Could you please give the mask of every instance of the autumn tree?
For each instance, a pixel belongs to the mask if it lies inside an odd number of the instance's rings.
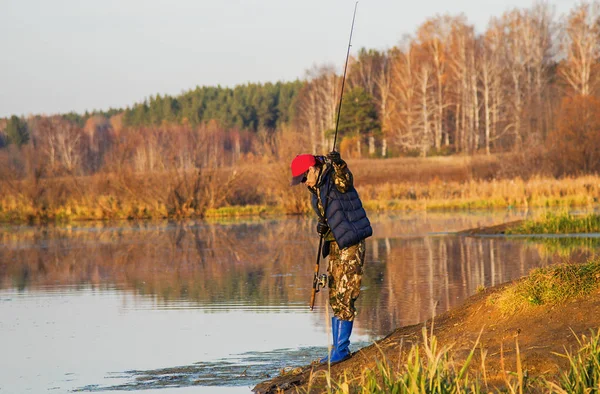
[[[502,35],[500,31],[492,24],[481,38],[477,39],[477,45],[478,61],[476,65],[477,70],[478,86],[479,93],[481,97],[481,108],[483,127],[483,144],[486,154],[490,155],[493,142],[502,136],[502,131],[500,127],[500,111],[503,101],[502,76],[502,59],[501,55]]]
[[[356,58],[353,57],[348,71],[347,80],[349,88],[360,87],[377,102],[381,93],[379,92],[380,86],[378,82],[379,76],[384,73],[386,65],[386,54],[377,50],[361,48],[358,53]]]
[[[56,174],[68,173],[72,174],[81,170],[82,159],[83,155],[83,130],[77,125],[59,116],[53,116],[51,117],[38,117],[33,120],[32,137],[35,149],[39,151],[43,156],[50,172]]]
[[[417,107],[419,112],[417,126],[421,156],[426,156],[433,145],[432,122],[432,114],[436,108],[431,104],[429,92],[432,80],[433,70],[432,64],[428,60],[430,59],[426,59],[416,63],[417,67],[414,74],[417,85],[416,90],[418,100]],[[423,52],[421,47],[421,56],[423,59]]]
[[[394,144],[404,151],[418,151],[422,156],[426,155],[431,146],[432,140],[430,133],[430,122],[431,114],[427,94],[431,67],[423,49],[412,41],[409,37],[405,37],[402,47],[393,48],[389,53],[391,82],[390,93],[390,119]]]
[[[477,148],[479,131],[479,97],[477,93],[475,58],[475,37],[473,25],[467,25],[465,17],[461,16],[450,20],[451,26],[448,41],[449,65],[448,80],[449,100],[447,100],[451,119],[453,119],[453,126],[447,126],[453,130],[455,150],[459,152],[472,153]]]
[[[96,172],[102,167],[106,153],[109,151],[115,139],[115,133],[112,125],[109,119],[101,115],[95,115],[88,118],[83,127],[83,133],[86,140],[85,146],[87,147],[87,151],[85,165],[91,172]]]
[[[378,95],[374,97],[377,106],[379,119],[382,133],[381,156],[386,158],[387,154],[388,137],[392,136],[392,124],[391,120],[392,104],[392,68],[389,53],[386,53],[381,68],[380,73],[376,75],[375,82],[377,86]]]
[[[600,3],[594,2],[583,2],[573,8],[569,14],[564,25],[562,40],[562,46],[567,58],[559,66],[559,73],[567,85],[572,95],[588,95],[596,93],[598,86],[599,76],[600,40]]]
[[[524,47],[524,53],[527,58],[524,86],[524,100],[525,106],[523,116],[525,122],[524,127],[525,141],[529,143],[539,143],[547,135],[550,119],[548,115],[551,109],[549,105],[549,89],[550,71],[554,66],[554,39],[556,32],[553,9],[546,3],[538,2],[532,8],[524,10],[524,27],[523,31]]]
[[[446,126],[444,127],[445,116],[447,105],[447,91],[448,65],[449,59],[453,54],[447,52],[450,50],[448,41],[455,22],[453,18],[447,15],[429,19],[418,28],[415,39],[417,44],[421,47],[428,59],[430,66],[431,90],[427,93],[430,97],[429,100],[429,106],[432,112],[432,117],[431,122],[433,147],[439,150],[444,142],[447,146],[449,143],[449,137]]]
[[[313,153],[324,152],[329,149],[326,139],[326,131],[334,128],[339,100],[339,93],[341,88],[340,79],[331,66],[317,67],[310,70],[307,75],[307,81],[299,93],[297,101],[297,112],[296,123],[298,128],[305,131],[310,135],[311,147]]]
[[[527,60],[526,54],[524,48],[524,39],[523,35],[528,33],[524,28],[524,17],[521,10],[515,10],[505,13],[502,18],[503,42],[503,53],[504,65],[506,72],[506,83],[507,123],[506,127],[510,130],[513,137],[513,144],[518,150],[522,146],[523,140],[523,130],[524,84]]]
[[[499,21],[499,28],[502,33],[502,56],[505,73],[504,79],[506,88],[505,103],[506,123],[504,127],[511,132],[513,139],[509,143],[519,150],[527,140],[532,139],[538,141],[545,133],[546,125],[545,114],[549,109],[547,105],[547,82],[550,78],[549,73],[552,67],[553,29],[551,10],[545,5],[539,4],[530,10],[513,10],[504,14]]]
[[[572,174],[596,172],[600,171],[600,100],[595,97],[587,95],[564,97],[558,116],[556,128],[549,136],[548,141],[550,155],[557,167],[559,174]]]

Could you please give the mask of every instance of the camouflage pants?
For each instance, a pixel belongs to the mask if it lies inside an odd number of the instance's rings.
[[[356,315],[355,302],[359,296],[365,255],[365,241],[363,240],[356,244],[341,250],[335,241],[331,242],[328,267],[329,281],[329,301],[335,316],[342,320],[353,321]]]

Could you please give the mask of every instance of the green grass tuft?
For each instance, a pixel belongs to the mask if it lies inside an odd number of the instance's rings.
[[[553,382],[548,382],[548,385],[552,392],[573,394],[578,393],[598,393],[600,386],[600,329],[598,332],[594,333],[588,338],[584,336],[580,339],[578,338],[580,349],[575,355],[568,352],[564,355],[569,361],[569,371],[561,373],[560,380],[560,385]]]
[[[365,369],[359,377],[350,380],[346,377],[339,382],[332,382],[329,375],[325,377],[328,383],[326,392],[338,394],[357,393],[371,394],[396,393],[400,394],[425,393],[451,394],[458,393],[481,393],[481,379],[468,373],[468,369],[472,361],[479,339],[476,342],[469,355],[463,363],[455,363],[450,357],[450,347],[440,347],[435,336],[428,337],[426,328],[422,328],[423,340],[421,346],[412,346],[405,359],[405,363],[394,369],[383,356],[383,361],[378,362],[375,370]]]
[[[503,313],[512,313],[533,305],[554,305],[589,294],[600,287],[600,257],[583,264],[565,264],[556,266],[534,269],[529,276],[509,287],[499,294],[491,296],[489,302],[494,303]]]
[[[485,368],[485,353],[482,349],[481,372],[470,371],[470,367],[479,338],[464,363],[457,363],[452,359],[450,346],[440,348],[434,335],[428,339],[425,327],[423,333],[424,343],[420,346],[412,346],[402,363],[395,367],[390,365],[383,356],[383,361],[378,362],[376,370],[364,369],[360,376],[349,378],[345,375],[337,382],[332,379],[330,371],[324,371],[327,387],[319,391],[334,394],[347,394],[351,393],[372,394],[394,393],[407,394],[510,393],[541,392],[570,394],[597,393],[600,386],[600,329],[588,338],[584,336],[579,340],[579,350],[574,354],[569,353],[558,355],[569,359],[569,370],[563,372],[558,376],[530,379],[527,371],[522,368],[518,340],[515,345],[517,356],[517,371],[506,374],[503,387],[491,387],[486,377]],[[310,383],[308,390],[299,390],[303,392],[312,392],[313,387]]]
[[[540,220],[534,220],[526,221],[519,226],[511,229],[507,229],[506,234],[557,234],[590,233],[595,233],[600,232],[600,215],[596,214],[591,214],[583,216],[577,216],[566,213],[548,213]]]

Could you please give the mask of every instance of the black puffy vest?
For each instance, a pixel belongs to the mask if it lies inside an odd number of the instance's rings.
[[[358,194],[354,187],[344,193],[339,192],[331,180],[331,175],[334,171],[325,174],[323,181],[319,189],[320,198],[326,209],[325,215],[329,226],[340,249],[351,246],[372,235],[372,230],[371,225]],[[314,211],[320,216],[317,197],[314,193],[311,200]]]

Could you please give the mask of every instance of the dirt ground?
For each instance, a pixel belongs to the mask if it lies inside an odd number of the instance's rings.
[[[332,381],[341,381],[343,377],[359,376],[365,368],[376,369],[376,364],[385,357],[390,365],[397,365],[402,353],[405,357],[412,344],[418,344],[423,341],[422,328],[426,327],[429,334],[433,321],[433,332],[441,346],[452,345],[451,357],[459,363],[466,359],[481,332],[480,347],[486,352],[485,371],[491,389],[504,387],[506,373],[517,371],[516,344],[518,344],[522,366],[530,379],[543,376],[551,380],[568,367],[568,361],[559,355],[569,351],[574,352],[579,348],[578,337],[596,332],[600,326],[600,292],[557,306],[538,306],[510,315],[504,315],[493,305],[487,302],[490,295],[501,290],[511,283],[484,290],[466,300],[461,306],[437,316],[423,323],[399,328],[374,344],[359,350],[349,359],[331,366]],[[306,393],[310,382],[310,393],[323,392],[326,383],[322,371],[327,371],[327,364],[305,366],[294,371],[260,383],[252,390],[257,393]],[[482,372],[479,346],[470,367],[472,372]],[[487,230],[485,234],[498,233],[505,226]],[[479,229],[462,232],[466,235],[484,232]]]

